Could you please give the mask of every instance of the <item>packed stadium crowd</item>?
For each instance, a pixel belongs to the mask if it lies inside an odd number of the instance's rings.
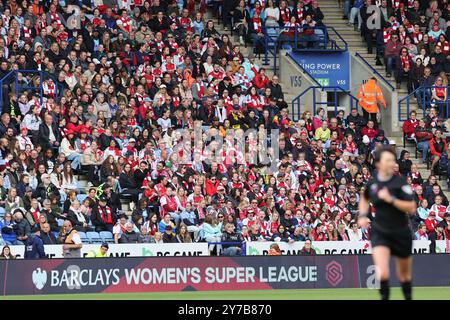
[[[406,82],[409,93],[421,86],[447,86],[450,69],[449,59],[450,47],[449,41],[450,33],[450,5],[448,1],[398,0],[383,0],[379,1],[365,0],[343,0],[343,14],[349,25],[353,25],[360,30],[368,46],[368,52],[372,53],[374,45],[376,49],[376,65],[385,65],[387,77],[394,75],[398,89],[402,82]],[[429,89],[419,94],[424,94],[437,103],[447,100],[446,90],[438,88],[433,90]],[[375,20],[370,6],[376,4],[380,7]],[[441,116],[444,117],[444,109]]]
[[[267,2],[253,1],[133,1],[97,0],[67,1],[2,1],[0,25],[0,73],[3,107],[0,123],[0,227],[3,245],[27,245],[38,236],[44,244],[78,245],[81,241],[78,234],[90,231],[112,233],[114,243],[168,243],[205,241],[224,244],[210,245],[216,253],[240,254],[240,241],[358,241],[370,239],[370,229],[361,229],[357,223],[359,193],[374,172],[373,156],[378,147],[390,143],[378,123],[356,109],[331,116],[322,107],[313,114],[307,110],[296,123],[291,120],[278,75],[267,77],[265,69],[257,65],[253,51],[244,57],[241,47],[252,43],[256,54],[260,53],[265,27],[305,26],[305,37],[312,35],[306,26],[320,26],[324,17],[316,0]],[[414,1],[405,6],[399,1],[388,7],[389,26],[382,30],[390,35],[382,40],[389,74],[395,64],[401,81],[402,70],[411,75],[444,79],[449,44],[446,39],[449,6],[434,1],[422,12],[422,2]],[[409,179],[420,207],[412,222],[419,238],[449,239],[449,204],[433,174],[424,181],[404,150],[399,157],[397,174]],[[442,134],[445,128],[435,106],[423,120],[417,120],[413,112],[404,127],[409,139],[416,140],[425,161],[432,161],[432,169],[448,160],[447,146]],[[407,59],[395,48],[395,60],[386,53],[395,41],[394,30],[400,37],[401,47],[408,47]],[[359,14],[364,20],[363,5],[355,0],[352,9],[344,13],[352,19]],[[222,34],[217,31],[213,20],[204,20],[209,6],[224,28]],[[130,202],[131,213],[122,210],[125,202]],[[79,182],[80,178],[89,180],[86,188]],[[410,81],[414,89],[421,77]],[[432,92],[434,99],[440,99],[439,92]]]

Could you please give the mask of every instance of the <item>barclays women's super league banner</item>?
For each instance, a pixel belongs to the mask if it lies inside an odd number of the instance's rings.
[[[107,293],[185,291],[293,289],[314,288],[378,288],[371,255],[318,255],[316,256],[258,256],[236,257],[170,257],[124,258],[68,259],[27,260],[0,260],[0,295],[72,294],[77,293]],[[416,286],[449,286],[448,267],[450,263],[450,254],[423,254],[414,256],[413,277]],[[393,286],[397,285],[393,279]],[[429,272],[432,265],[433,271]],[[392,273],[394,265],[392,261]]]

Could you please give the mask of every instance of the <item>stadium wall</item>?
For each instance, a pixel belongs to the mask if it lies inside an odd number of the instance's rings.
[[[183,257],[70,259],[26,260],[0,260],[0,289],[3,295],[69,294],[82,293],[120,293],[143,292],[239,290],[247,290],[327,288],[378,288],[371,255],[324,255],[320,256],[258,256],[236,257]],[[450,255],[444,254],[414,255],[413,277],[415,286],[450,286],[450,277],[448,277],[448,266],[450,262]],[[394,261],[391,266],[394,275]],[[399,284],[392,280],[394,286]],[[432,273],[429,266],[433,266]]]
[[[286,86],[290,88],[289,91],[293,94],[294,98],[310,87],[318,85],[312,77],[306,72],[294,61],[287,54],[287,50],[281,50],[279,55],[280,59],[280,65],[279,76],[282,83]],[[308,111],[312,112],[313,92],[315,90],[317,97],[321,97],[321,92],[319,89],[312,89],[305,94],[302,99],[301,113]],[[321,101],[322,102],[327,102],[326,93]],[[294,115],[297,116],[297,109],[296,111]],[[291,105],[289,105],[289,110],[291,110]]]

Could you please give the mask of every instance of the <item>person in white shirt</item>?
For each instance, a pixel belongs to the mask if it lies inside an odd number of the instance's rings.
[[[356,222],[352,222],[348,231],[349,240],[352,241],[362,241],[362,232],[360,228],[358,228],[358,224]]]
[[[23,151],[27,148],[26,147],[27,144],[31,146],[31,149],[34,149],[34,146],[30,138],[27,136],[28,132],[28,128],[24,127],[21,129],[21,133],[18,137],[17,135],[17,139],[19,143],[19,148],[22,152]]]

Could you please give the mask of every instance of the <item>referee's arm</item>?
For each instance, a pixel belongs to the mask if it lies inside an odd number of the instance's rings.
[[[359,209],[359,213],[357,219],[358,225],[363,228],[368,228],[370,220],[368,216],[369,214],[369,208],[370,210],[369,202],[365,195],[365,191],[361,191],[360,196]]]

